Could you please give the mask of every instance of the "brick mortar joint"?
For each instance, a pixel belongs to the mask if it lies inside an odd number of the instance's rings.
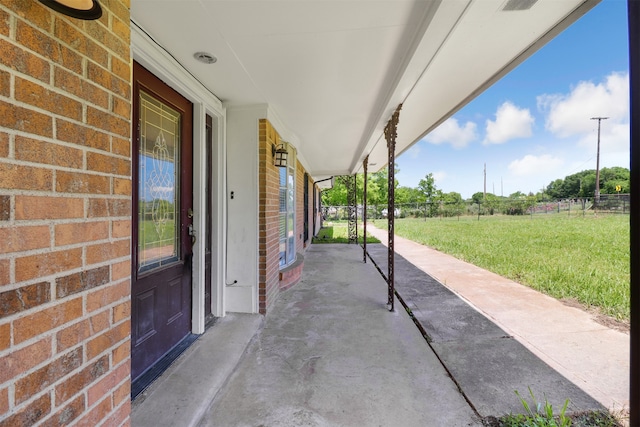
[[[88,111],[87,110],[89,107],[123,121],[131,125],[131,121],[109,110],[97,105],[89,103],[85,100],[79,101],[82,106],[82,110],[83,121],[79,121],[74,119],[28,103],[9,97],[0,96],[0,100],[10,103],[14,107],[19,107],[42,114],[51,118],[52,120],[52,130],[56,130],[55,121],[59,119],[84,127],[88,129],[95,130],[109,135],[122,137],[124,136],[114,132],[109,132],[106,130],[86,123]],[[71,98],[71,94],[68,92],[62,92],[61,94]],[[20,134],[35,135],[25,132],[15,131]],[[0,71],[4,69],[4,67],[0,67]],[[78,99],[74,99],[74,101],[78,101]],[[10,72],[13,75],[12,69]],[[36,137],[40,137],[38,134]]]
[[[82,342],[71,347],[58,352],[57,347],[58,347],[56,337],[58,332],[82,321],[88,319],[84,317],[80,317],[71,321],[17,344],[13,344],[6,349],[0,352],[0,358],[21,350],[48,338],[51,338],[51,355],[47,358],[25,371],[22,371],[17,375],[0,384],[0,390],[7,385],[15,386],[16,381],[26,377],[31,374],[48,365],[54,361],[77,350],[79,346],[85,346]],[[49,391],[54,387],[56,383],[61,382],[71,376],[83,370],[94,361],[98,360],[103,353],[89,360],[85,360],[84,350],[83,353],[83,363],[78,367],[71,371],[54,383],[48,387]],[[90,335],[90,338],[95,338],[114,328],[109,320],[110,327]],[[117,344],[112,345],[109,349],[114,349],[128,338],[120,340]],[[20,406],[24,405],[23,401]]]
[[[15,76],[23,80],[37,85],[55,94],[64,96],[72,100],[77,102],[84,108],[91,106],[99,110],[100,106],[89,101],[67,90],[61,88],[55,84],[55,71],[50,74],[50,79],[48,83],[9,67],[0,64],[0,70],[4,70],[9,72],[12,82],[12,89],[10,99],[14,102],[18,102],[15,98]],[[92,80],[86,76],[86,70],[83,71],[84,74],[79,74],[54,62],[38,53],[27,49],[23,49],[42,60],[62,69],[72,75],[77,77],[82,81],[90,84],[96,88],[104,92],[110,97],[114,96],[125,101],[132,103],[131,98],[126,98],[114,92]],[[108,71],[108,73],[129,85],[129,83],[122,79],[115,73]],[[17,47],[23,46],[12,40],[8,40],[9,43]],[[0,39],[7,40],[5,37],[0,36]],[[86,56],[82,60],[90,60]],[[113,111],[109,111],[113,114],[117,116]],[[109,102],[110,106],[113,102]]]
[[[121,155],[110,151],[66,141],[51,137],[36,135],[26,132],[0,126],[0,130],[5,130],[10,139],[10,146],[11,150],[8,157],[2,157],[3,160],[11,159],[16,162],[31,163],[36,163],[17,159],[15,157],[15,137],[17,136],[29,139],[36,139],[40,142],[46,143],[61,147],[77,150],[83,153],[93,152],[97,153],[110,155],[114,157],[132,160],[133,156]],[[99,132],[104,134],[110,138],[110,146],[113,146],[113,138],[117,138],[126,141],[131,142],[131,138],[125,138],[119,135],[110,135],[99,129],[95,129]],[[60,169],[65,169],[76,170],[75,168],[63,167],[59,166]],[[80,124],[88,129],[94,129],[84,124]],[[40,163],[35,164],[54,166],[49,164]],[[82,165],[86,168],[86,165]]]
[[[50,226],[54,227],[58,225],[65,225],[101,223],[110,223],[120,221],[118,220],[114,220],[113,217],[92,217],[88,218],[78,218],[56,219],[58,220],[51,219],[23,220],[16,220],[0,221],[0,229],[5,228],[20,227],[43,226]],[[116,240],[125,239],[124,238],[113,238]],[[130,217],[122,217],[126,218],[130,220]]]
[[[87,271],[87,269],[76,270],[75,272],[66,271],[57,276],[50,276],[51,280],[42,280],[42,278],[32,279],[28,281],[20,282],[2,287],[2,292],[14,290],[40,283],[48,283],[51,288],[51,296],[49,301],[31,308],[24,310],[18,312],[0,319],[0,323],[8,323],[7,320],[11,322],[37,313],[66,303],[78,298],[82,298],[82,308],[83,312],[82,316],[76,319],[82,319],[86,316],[90,317],[96,314],[97,310],[90,312],[86,312],[86,298],[88,295],[98,291],[116,287],[130,280],[130,276],[114,280],[110,280],[106,283],[93,287],[59,298],[54,290],[57,290],[56,280]],[[110,309],[124,302],[131,301],[130,294],[103,306],[101,308],[106,309]],[[105,267],[104,265],[95,268]],[[10,285],[14,289],[9,289]],[[33,340],[31,337],[28,341]],[[92,266],[91,270],[95,269]]]
[[[52,189],[50,190],[40,190],[18,189],[10,189],[4,188],[0,190],[0,195],[27,196],[40,197],[38,196],[54,197],[72,199],[100,200],[104,199],[113,200],[131,201],[131,195],[115,194],[106,194],[80,193],[58,192]],[[119,178],[122,176],[112,176],[115,178]],[[52,185],[54,182],[52,179]]]
[[[113,244],[127,241],[131,241],[130,237],[125,237],[121,238],[108,238],[97,240],[93,240],[82,242],[65,245],[56,246],[54,241],[50,247],[32,249],[23,251],[11,252],[11,254],[17,254],[16,258],[22,258],[30,256],[44,255],[56,252],[70,251],[76,249],[83,249],[100,244],[110,243]],[[109,262],[109,266],[112,260],[119,259],[125,260],[125,256],[115,258],[111,258],[109,261],[105,261],[98,263],[88,264],[84,267],[102,264]],[[131,259],[131,255],[127,255],[126,259]],[[1,227],[4,228],[17,228],[15,227]],[[51,237],[55,239],[55,234]]]
[[[37,139],[44,142],[58,145],[77,150],[83,153],[83,166],[76,168],[67,166],[16,159],[15,156],[15,146],[13,157],[0,157],[0,163],[20,166],[24,166],[55,171],[78,173],[80,172],[91,175],[120,178],[132,178],[132,174],[126,175],[121,175],[88,169],[86,163],[86,155],[92,153],[103,155],[107,157],[112,157],[115,159],[127,161],[132,164],[133,160],[132,157],[119,154],[94,148],[68,143],[64,145],[59,140],[48,138],[42,138],[33,134],[27,134],[29,139]]]
[[[18,220],[14,219],[5,221],[0,221],[0,229],[7,228],[29,227],[46,226],[54,227],[60,225],[65,225],[84,224],[96,222],[106,222],[111,223],[123,221],[130,221],[132,217],[126,216],[128,217],[90,217],[51,219],[34,219]],[[131,238],[128,236],[124,237],[111,237],[110,239],[114,241],[129,239]],[[77,243],[90,243],[91,241]],[[2,258],[4,254],[0,254],[0,258]],[[55,247],[52,246],[50,249]]]
[[[85,360],[85,365],[98,360],[102,357],[107,356],[109,361],[109,366],[110,368],[107,372],[107,374],[112,372],[117,368],[114,366],[112,366],[111,356],[113,351],[120,346],[128,341],[131,341],[131,333],[130,333],[122,339],[116,342],[111,343],[110,347],[105,348],[103,351],[97,354],[93,358]],[[97,339],[116,328],[114,324],[110,328],[102,331],[89,337],[88,340],[89,342],[94,339]],[[115,366],[121,367],[124,361]],[[118,327],[121,323],[123,322],[119,322]],[[79,345],[81,344],[77,344],[74,348]]]
[[[52,291],[56,286],[56,280],[68,276],[103,267],[107,267],[127,261],[131,261],[130,255],[126,257],[114,258],[100,263],[90,264],[86,264],[80,267],[45,276],[41,276],[23,281],[15,281],[15,271],[14,271],[10,278],[10,283],[0,287],[0,293],[11,291],[40,283],[49,283]],[[108,283],[66,297],[51,299],[50,303],[55,301],[59,302],[65,299],[91,291],[102,287],[106,285],[116,286],[131,280],[131,276],[129,275],[115,280],[110,279]],[[1,324],[6,318],[19,317],[28,312],[35,312],[43,308],[45,304],[42,304],[27,310],[0,319]],[[22,258],[21,253],[13,253],[6,257],[0,256],[0,260],[9,259],[12,270],[15,269],[15,259]],[[55,292],[51,292],[52,298]]]
[[[41,164],[44,170],[48,166],[53,166],[53,170],[56,172],[67,172],[75,174],[82,174],[91,176],[111,178],[118,179],[124,179],[132,181],[131,175],[121,175],[98,171],[84,168],[80,169],[65,167],[58,167],[54,165],[35,163],[39,168]],[[86,194],[94,197],[98,197],[102,195],[107,196],[123,196],[118,194],[108,193],[103,194],[101,193],[66,193],[60,192],[60,194]]]
[[[58,351],[57,334],[61,331],[69,327],[76,325],[90,317],[80,317],[57,327],[35,337],[29,339],[18,344],[12,344],[6,349],[0,352],[0,359],[13,353],[21,350],[39,342],[47,338],[51,338],[51,355],[41,362],[0,384],[0,389],[5,388],[7,386],[15,388],[16,381],[22,379],[47,366],[51,363],[75,351],[79,348],[84,348],[87,342],[100,337],[115,329],[125,323],[131,320],[129,316],[116,323],[111,323],[111,316],[109,316],[109,326],[99,331],[91,333],[86,340],[78,343],[62,351]],[[83,356],[83,360],[81,365],[60,378],[55,382],[50,384],[47,388],[50,391],[55,388],[56,384],[64,382],[65,380],[78,373],[101,358],[107,356],[108,364],[110,368],[104,373],[107,375],[130,360],[130,357],[125,358],[118,364],[112,366],[112,352],[126,342],[131,340],[131,329],[125,337],[118,341],[112,343],[100,353],[90,359],[86,359],[85,349],[82,352]],[[22,402],[18,405],[22,406],[26,402]],[[43,393],[37,393],[36,396]]]
[[[44,30],[31,24],[9,8],[1,8],[9,14],[11,19],[9,41],[15,43],[18,20],[49,38],[55,41],[66,48],[77,53],[83,60],[91,60],[97,65],[101,65],[92,60],[90,56],[78,52],[77,49],[68,44],[63,40],[55,36],[53,26],[55,25],[52,19],[50,31]],[[91,36],[89,31],[86,31],[82,26],[74,25],[74,21],[68,19],[64,22],[70,26],[100,47],[111,57],[119,58],[123,63],[128,63],[131,58],[130,52],[126,58],[121,56],[100,41],[96,38]],[[102,25],[98,20],[92,25],[98,25],[103,28],[105,32],[112,32],[113,25],[107,26]],[[111,14],[112,20],[117,20],[125,24],[117,15]],[[29,52],[43,59],[47,60],[47,58],[33,51],[29,50]],[[117,39],[126,44],[128,40]]]

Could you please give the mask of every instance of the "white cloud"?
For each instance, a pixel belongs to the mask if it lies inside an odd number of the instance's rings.
[[[447,173],[443,171],[438,171],[432,173],[434,180],[435,183],[437,184],[441,184],[446,179],[447,175]]]
[[[565,163],[562,159],[547,154],[539,156],[528,154],[523,157],[523,158],[512,161],[508,166],[509,171],[514,175],[519,176],[537,176],[550,174],[554,174],[560,171],[560,167]]]
[[[581,82],[567,94],[545,94],[537,97],[538,108],[547,114],[545,127],[556,136],[564,138],[574,136],[582,137],[591,133],[595,142],[597,121],[589,119],[593,117],[609,117],[609,119],[602,122],[602,131],[606,132],[616,125],[629,125],[629,78],[628,73],[612,73],[602,83],[596,84],[592,82]],[[628,148],[628,134],[626,143]]]
[[[532,126],[535,119],[527,108],[520,109],[512,103],[507,101],[500,106],[496,112],[496,121],[486,120],[486,136],[483,142],[485,144],[501,144],[515,138],[524,138],[532,136]]]
[[[414,159],[418,158],[421,151],[419,144],[414,144],[407,152],[407,153],[410,157],[410,158]]]
[[[630,127],[629,122],[625,123],[616,123],[609,120],[603,120],[601,124],[601,133],[600,137],[601,153],[602,156],[610,153],[629,154],[630,144]],[[597,147],[597,124],[595,124],[595,129],[588,133],[581,136],[578,142],[578,146],[586,151],[596,153]],[[621,164],[616,166],[625,166]]]
[[[538,97],[538,107],[547,114],[546,128],[557,137],[567,138],[571,137],[576,138],[578,148],[586,154],[595,158],[598,136],[598,120],[591,120],[592,117],[609,117],[601,121],[600,140],[601,167],[619,166],[628,167],[630,152],[629,145],[630,139],[629,110],[629,78],[628,73],[611,73],[603,82],[596,84],[592,82],[581,82],[567,94],[561,94],[543,95]]]
[[[459,124],[456,118],[450,118],[444,122],[424,138],[427,142],[438,145],[445,143],[451,144],[451,146],[457,149],[464,148],[477,138],[477,125],[473,122],[467,122],[462,128]]]

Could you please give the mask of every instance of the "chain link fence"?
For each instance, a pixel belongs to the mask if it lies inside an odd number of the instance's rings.
[[[440,218],[467,216],[506,215],[526,215],[563,214],[574,216],[593,214],[630,214],[630,194],[617,194],[615,195],[601,195],[598,201],[591,198],[571,199],[555,201],[538,202],[525,199],[500,199],[476,203],[471,201],[452,203],[441,202],[433,203],[419,203],[395,204],[395,218]],[[348,220],[348,206],[322,206],[323,219],[330,221]],[[373,205],[367,207],[367,218],[374,219],[382,219],[388,216],[388,205]],[[360,204],[357,208],[358,219],[363,217],[363,208]]]

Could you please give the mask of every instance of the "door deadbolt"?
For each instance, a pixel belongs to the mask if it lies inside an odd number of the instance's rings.
[[[188,233],[191,238],[191,242],[193,246],[194,245],[197,239],[196,236],[196,230],[194,229],[192,224],[189,224],[188,227]]]

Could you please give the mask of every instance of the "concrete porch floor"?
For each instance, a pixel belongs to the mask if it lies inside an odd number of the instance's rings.
[[[501,329],[453,293],[445,302],[442,298],[445,293],[432,285],[421,298],[413,294],[414,300],[424,303],[431,298],[433,309],[421,308],[432,323],[444,325],[439,343],[429,345],[400,303],[396,300],[396,312],[390,313],[386,307],[387,285],[371,261],[364,265],[359,245],[312,245],[305,255],[305,265],[301,282],[281,294],[267,316],[231,314],[220,320],[202,336],[146,391],[133,403],[132,426],[480,426],[480,416],[497,415],[522,409],[513,391],[522,386],[522,378],[537,378],[536,384],[553,384],[553,390],[533,390],[552,394],[554,408],[559,408],[565,398],[570,398],[573,410],[602,409],[601,405],[521,345],[508,344],[508,349],[487,345],[481,339],[500,340]],[[407,262],[396,267],[396,279],[403,277],[415,292],[426,275]],[[464,313],[462,321],[481,328],[466,328],[473,337],[455,340],[456,327],[447,327],[458,321],[463,305],[478,315]],[[497,362],[496,352],[503,352],[524,363],[509,366]],[[378,258],[387,248],[378,244],[369,251]],[[503,373],[498,391],[491,377]],[[414,316],[421,309],[414,303]]]
[[[403,308],[390,313],[386,307],[386,283],[372,264],[362,262],[362,249],[355,245],[312,245],[306,254],[304,272],[300,282],[282,294],[261,323],[260,316],[230,315],[222,319],[189,348],[133,405],[132,426],[337,426],[479,426],[478,419]],[[215,371],[233,364],[237,363],[226,382]],[[228,340],[233,340],[234,348],[227,350]],[[247,350],[240,354],[243,342]]]

